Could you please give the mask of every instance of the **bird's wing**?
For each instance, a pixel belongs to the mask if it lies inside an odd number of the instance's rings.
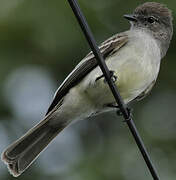
[[[67,77],[64,81],[60,86],[56,92],[53,100],[46,114],[47,115],[61,100],[68,92],[71,88],[77,84],[91,71],[96,67],[98,66],[98,64],[96,59],[94,56],[93,52],[90,52],[73,70]],[[106,58],[106,57],[110,56],[115,52],[118,50],[127,43],[128,39],[127,35],[123,34],[118,34],[108,39],[101,44],[99,48],[104,58],[105,60]]]

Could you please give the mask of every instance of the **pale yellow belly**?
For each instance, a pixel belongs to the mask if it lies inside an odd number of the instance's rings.
[[[117,78],[116,84],[121,95],[125,103],[128,103],[134,99],[141,93],[153,82],[154,78],[156,78],[158,71],[157,69],[153,69],[153,68],[150,63],[145,64],[138,63],[139,61],[127,61],[121,65],[110,63],[108,65],[109,69],[115,71],[115,76],[116,74]],[[102,73],[99,68],[97,68],[91,72],[86,78],[84,81],[87,82],[89,81],[89,84],[86,83],[86,88],[84,88],[86,93],[85,94],[88,100],[97,106],[104,104],[110,103],[114,103],[114,99],[107,83],[104,82],[104,78],[101,79],[95,82],[96,77],[97,77],[103,74]],[[91,79],[90,81],[88,80]]]

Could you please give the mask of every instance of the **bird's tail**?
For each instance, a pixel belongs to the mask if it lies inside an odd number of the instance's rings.
[[[50,118],[48,121],[48,117],[47,117],[30,130],[22,137],[18,140],[9,146],[2,154],[2,159],[7,165],[11,174],[16,177],[20,175],[26,168],[28,168],[31,163],[37,158],[39,154],[51,141],[55,136],[65,128],[67,124],[61,122],[57,124],[57,128],[53,128],[53,127],[49,125]]]

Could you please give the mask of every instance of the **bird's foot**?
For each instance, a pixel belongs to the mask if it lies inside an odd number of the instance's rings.
[[[117,76],[115,75],[115,71],[110,71],[110,76],[111,80],[115,83],[117,79]]]
[[[108,103],[110,104],[106,104],[106,107],[119,109],[119,106],[114,103],[115,104],[112,103]]]
[[[127,107],[128,116],[129,117],[122,122],[127,122],[131,120],[133,110],[134,109],[130,108]]]
[[[118,105],[112,104],[106,104],[106,107],[112,108],[116,108],[117,109],[116,113],[118,116],[122,116],[123,114]],[[125,122],[129,121],[132,116],[133,109],[128,107],[127,106],[128,118],[125,120],[123,121]]]
[[[115,74],[115,71],[110,71],[110,76],[111,80],[115,83],[117,79],[117,76],[113,75]],[[102,76],[97,77],[95,81],[97,81],[103,78],[104,78],[104,83],[107,83],[106,78],[105,80],[104,75],[100,75]]]
[[[127,106],[128,118],[126,121],[125,119],[125,122],[128,121],[128,119],[131,119],[129,118],[133,115],[132,114],[133,109],[128,107]],[[117,111],[118,112],[116,112],[118,116],[122,116],[123,114],[119,108]]]

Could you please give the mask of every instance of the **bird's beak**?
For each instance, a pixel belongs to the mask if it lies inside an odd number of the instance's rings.
[[[125,18],[130,21],[137,22],[137,18],[132,14],[128,14],[124,15],[124,17]]]

